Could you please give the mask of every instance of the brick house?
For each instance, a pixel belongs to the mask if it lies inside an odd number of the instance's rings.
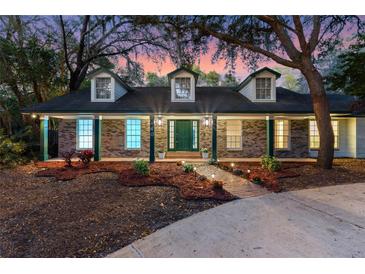
[[[48,160],[47,140],[48,118],[59,119],[59,155],[64,151],[90,149],[95,150],[95,160],[115,158],[148,158],[154,162],[159,151],[167,151],[167,158],[182,155],[193,157],[200,157],[199,150],[206,148],[209,152],[210,158],[256,158],[266,154],[274,155],[281,158],[302,158],[315,157],[319,146],[319,135],[314,117],[310,95],[297,93],[281,87],[276,87],[276,80],[280,77],[279,73],[266,67],[251,74],[238,87],[196,87],[198,75],[188,69],[180,68],[168,74],[169,87],[129,87],[115,74],[107,70],[99,69],[91,72],[88,76],[91,81],[91,88],[71,93],[25,109],[23,113],[39,115],[41,122],[41,160]],[[352,112],[351,107],[354,97],[329,93],[328,97],[335,136],[335,157],[349,157],[358,158],[365,157],[365,119]]]

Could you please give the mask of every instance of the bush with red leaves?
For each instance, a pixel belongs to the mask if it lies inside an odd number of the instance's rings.
[[[84,150],[78,153],[79,160],[80,159],[84,166],[88,166],[91,160],[94,155],[94,152],[91,150]]]

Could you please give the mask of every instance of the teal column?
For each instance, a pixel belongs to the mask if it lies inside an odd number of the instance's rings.
[[[49,122],[48,117],[43,117],[45,118],[41,118],[40,123],[40,151],[39,160],[42,161],[47,161],[48,159],[48,134]]]
[[[212,159],[213,161],[217,161],[217,115],[215,114],[213,114],[212,123]]]
[[[101,125],[102,121],[99,116],[98,118],[95,118],[94,123],[94,161],[100,161],[101,157]]]
[[[150,146],[149,159],[150,163],[156,162],[155,161],[155,126],[154,115],[150,115]]]
[[[271,116],[266,120],[266,154],[270,156],[274,156],[274,121]]]

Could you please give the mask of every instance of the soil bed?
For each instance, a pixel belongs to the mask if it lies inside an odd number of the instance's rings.
[[[324,170],[315,166],[315,163],[283,163],[281,171],[275,172],[269,172],[262,169],[259,163],[244,163],[235,163],[234,169],[238,169],[243,172],[243,176],[251,180],[256,177],[259,177],[267,182],[268,189],[275,191],[288,191],[312,188],[335,185],[358,183],[365,182],[365,160],[355,159],[335,159],[334,162],[333,169],[329,170]],[[233,171],[229,163],[220,163],[220,167],[228,171]],[[246,172],[250,169],[250,173]]]
[[[59,180],[54,178],[40,177],[34,175],[41,170],[33,165],[22,166],[12,170],[5,169],[0,171],[0,257],[102,257],[118,249],[171,223],[199,212],[219,205],[224,202],[211,199],[189,200],[182,198],[177,187],[148,186],[144,187],[129,187],[122,184],[121,173],[107,172],[100,170],[103,166],[109,169],[122,167],[115,164],[106,164],[102,163],[99,169],[91,170],[99,173],[87,174],[83,171],[77,170],[75,179]],[[52,164],[56,167],[61,168],[63,164]],[[125,170],[129,169],[128,165],[124,165]]]

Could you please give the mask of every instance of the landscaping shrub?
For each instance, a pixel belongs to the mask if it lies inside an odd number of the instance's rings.
[[[72,167],[72,162],[71,160],[75,153],[75,150],[69,150],[71,151],[62,152],[61,155],[65,162],[67,168],[68,167]]]
[[[252,180],[252,183],[259,185],[262,185],[263,183],[264,182],[260,179],[262,178],[256,177],[255,176]]]
[[[149,169],[149,165],[148,161],[141,159],[139,160],[135,160],[134,163],[134,168],[136,172],[137,173],[144,176],[148,176],[150,171]]]
[[[192,164],[186,163],[183,165],[183,171],[187,173],[193,172],[194,168]]]
[[[78,153],[78,158],[80,159],[84,166],[88,166],[90,162],[94,155],[94,152],[91,150],[84,150]]]
[[[212,182],[213,188],[213,189],[218,190],[222,190],[223,188],[223,183],[224,182],[215,180]]]
[[[218,162],[213,159],[210,159],[208,162],[209,165],[216,165],[217,163]]]
[[[202,148],[200,151],[203,153],[208,153],[208,149],[206,148]]]
[[[238,176],[242,176],[244,173],[242,170],[238,169],[233,169],[233,174]]]
[[[3,130],[0,130],[0,163],[5,166],[9,167],[13,167],[18,164],[24,163],[26,160],[24,156],[24,154],[26,150],[26,146],[24,142],[20,141],[16,141],[4,135]]]
[[[273,156],[266,155],[261,158],[261,162],[262,168],[269,170],[270,172],[277,171],[281,169],[281,163]]]

